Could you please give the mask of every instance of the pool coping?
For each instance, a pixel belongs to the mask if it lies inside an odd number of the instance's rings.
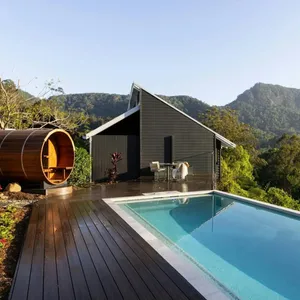
[[[136,220],[127,212],[121,208],[118,204],[128,201],[134,202],[134,200],[141,201],[150,201],[154,199],[164,199],[167,197],[174,197],[179,198],[203,194],[213,194],[228,197],[239,201],[257,206],[281,213],[296,217],[300,217],[300,211],[297,211],[287,208],[245,197],[217,190],[206,190],[204,191],[182,192],[180,193],[174,190],[174,193],[158,194],[154,193],[150,195],[144,195],[124,197],[104,198],[103,200],[130,226],[151,246],[173,267],[200,293],[208,300],[225,299],[235,298],[235,296],[225,292],[218,284],[209,279],[208,275],[203,271],[192,263],[189,259],[177,253],[167,246],[153,234],[144,226]]]

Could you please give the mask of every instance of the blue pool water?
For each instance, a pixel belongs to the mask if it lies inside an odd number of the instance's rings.
[[[169,199],[120,204],[130,210],[136,218],[143,222],[147,222],[170,241],[174,243],[188,255],[198,262],[201,267],[240,299],[300,299],[300,219],[279,213],[256,206],[250,205],[217,195],[206,195],[187,199]]]

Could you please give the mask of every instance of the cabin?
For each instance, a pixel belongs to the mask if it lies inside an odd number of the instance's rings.
[[[127,111],[88,133],[85,137],[90,143],[90,153],[92,157],[92,181],[101,181],[106,179],[106,170],[111,167],[111,154],[115,152],[122,152],[122,159],[118,164],[118,171],[120,178],[124,180],[135,179],[142,177],[153,177],[149,164],[153,161],[168,163],[179,161],[187,161],[193,170],[193,175],[207,178],[209,180],[220,179],[221,173],[220,155],[222,147],[235,147],[235,144],[175,107],[161,98],[133,82],[131,89]]]

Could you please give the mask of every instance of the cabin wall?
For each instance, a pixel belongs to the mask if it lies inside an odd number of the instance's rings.
[[[111,154],[115,152],[121,152],[122,156],[122,160],[118,163],[118,167],[119,179],[123,180],[137,178],[139,175],[139,135],[97,135],[92,137],[92,181],[100,181],[104,180],[108,177],[105,173],[107,169],[112,167],[111,160]]]
[[[212,173],[215,168],[214,160],[215,142],[215,135],[208,130],[202,127],[187,117],[143,90],[142,91],[141,97],[140,124],[140,147],[141,145],[140,162],[141,170],[143,175],[150,175],[149,164],[152,161],[157,161],[164,162],[166,155],[165,150],[166,138],[172,137],[172,161],[188,161],[192,167],[195,175],[204,175],[212,179]]]

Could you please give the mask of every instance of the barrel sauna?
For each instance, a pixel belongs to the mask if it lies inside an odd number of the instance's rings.
[[[75,153],[75,149],[73,141],[70,135],[65,131],[61,129],[29,129],[27,130],[0,130],[0,180],[36,182],[46,182],[53,185],[62,184],[69,178],[74,165]]]

